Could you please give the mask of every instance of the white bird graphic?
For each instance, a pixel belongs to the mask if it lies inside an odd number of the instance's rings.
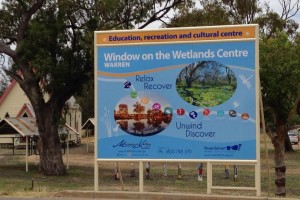
[[[243,74],[239,75],[239,77],[242,81],[243,85],[244,83],[249,90],[251,87],[251,85],[249,81],[253,76],[254,75],[252,75],[247,78],[243,75],[241,75]]]
[[[233,105],[235,108],[239,106],[240,105],[236,100],[235,102],[234,100]]]

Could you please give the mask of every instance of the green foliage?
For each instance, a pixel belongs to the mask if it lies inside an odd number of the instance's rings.
[[[266,38],[270,38],[271,36],[276,37],[276,30],[282,31],[288,34],[290,38],[295,38],[297,34],[297,30],[299,26],[298,22],[297,24],[293,19],[284,20],[278,13],[272,12],[268,12],[258,16],[253,22],[259,24],[260,29],[260,33],[266,37]]]
[[[248,24],[253,23],[253,21],[256,15],[260,13],[262,10],[262,9],[259,4],[259,0],[223,0],[222,2],[227,13],[229,13],[230,17],[234,23],[243,24]]]
[[[217,0],[208,1],[204,0],[200,0],[200,7],[192,9],[183,9],[171,19],[171,23],[167,27],[192,26],[204,26],[219,25],[242,24],[249,24],[254,22],[256,16],[262,12],[262,9],[257,0],[225,0],[221,1]]]
[[[286,121],[295,102],[297,96],[297,92],[300,82],[300,61],[298,45],[289,40],[287,34],[281,32],[277,32],[277,37],[268,39],[266,37],[262,37],[260,44],[260,74],[262,89],[263,101],[267,109],[271,110],[277,114],[281,119]]]
[[[183,87],[177,86],[177,90],[179,95],[187,102],[194,105],[202,107],[210,107],[222,104],[226,101],[234,94],[235,90],[232,89],[232,86],[212,87],[205,87],[203,90],[202,87],[198,85],[193,85],[194,87],[186,89],[187,88]]]
[[[94,66],[94,48],[93,35],[95,30],[114,29],[129,29],[134,28],[140,25],[139,23],[144,23],[141,27],[160,19],[168,13],[171,9],[176,7],[184,1],[180,0],[156,0],[152,1],[126,0],[103,0],[99,1],[91,0],[87,1],[79,0],[66,0],[62,1],[50,0],[32,0],[24,1],[22,0],[16,1],[7,0],[2,2],[2,6],[0,12],[0,53],[3,53],[12,58],[15,64],[7,73],[18,82],[30,101],[36,116],[41,138],[45,144],[40,148],[49,148],[40,152],[47,152],[56,148],[55,143],[57,142],[58,134],[57,128],[62,121],[60,121],[65,103],[71,96],[83,94],[84,85],[91,85],[93,80]],[[40,157],[41,169],[46,175],[61,175],[65,173],[64,166],[60,154],[51,157],[51,159],[46,159],[42,153]],[[93,110],[93,101],[90,100],[94,94],[88,95],[91,105],[84,107]],[[50,100],[46,99],[43,95],[45,92],[49,94]]]
[[[220,25],[231,24],[229,15],[224,9],[223,5],[219,2],[218,1],[214,1],[211,3],[205,2],[207,1],[202,1],[202,4],[203,8],[195,8],[191,10],[184,10],[175,15],[171,20],[171,23],[166,26],[169,27],[184,27],[197,26],[201,26]]]
[[[76,100],[80,106],[83,112],[82,113],[82,122],[85,123],[89,118],[93,118],[95,116],[94,113],[94,83],[92,78],[91,80],[84,84],[83,89],[81,92],[76,94]]]
[[[69,5],[67,1],[63,1],[68,5],[60,4],[58,5],[49,3],[44,9],[40,10],[30,24],[27,33],[26,38],[18,47],[18,52],[21,56],[21,62],[26,62],[30,61],[31,66],[35,69],[36,73],[35,74],[37,80],[44,80],[44,90],[50,94],[57,94],[66,88],[73,88],[72,91],[80,90],[82,83],[90,77],[91,65],[86,65],[91,61],[87,60],[92,56],[83,51],[85,48],[84,40],[85,35],[81,31],[81,30],[71,26],[75,26],[72,21],[76,16],[77,7]],[[56,13],[55,10],[59,10]],[[70,11],[72,14],[69,15]]]
[[[67,100],[71,95],[75,94],[86,100],[79,100],[88,106],[83,105],[83,113],[87,112],[86,118],[92,117],[94,104],[93,99],[92,87],[93,83],[93,49],[94,31],[98,30],[119,29],[130,29],[150,23],[161,18],[172,9],[175,9],[183,2],[179,0],[168,1],[162,0],[148,1],[130,0],[132,1],[123,0],[79,1],[72,0],[60,1],[45,1],[40,9],[29,19],[30,23],[26,24],[22,19],[36,1],[4,1],[3,6],[0,12],[0,24],[1,34],[0,36],[7,45],[13,44],[17,47],[18,58],[16,62],[15,68],[10,71],[14,73],[20,69],[20,65],[28,65],[34,72],[33,82],[43,82],[42,92],[46,92],[54,96],[53,100],[58,102]],[[21,25],[25,29],[18,29]],[[61,107],[63,102],[59,102]]]

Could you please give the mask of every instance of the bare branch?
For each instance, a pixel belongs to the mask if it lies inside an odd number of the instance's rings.
[[[149,19],[148,21],[143,24],[143,25],[138,28],[138,29],[142,29],[146,27],[148,25],[155,21],[160,20],[164,17],[165,13],[166,14],[173,8],[181,3],[183,3],[186,1],[182,0],[175,0],[171,5],[167,6],[168,2],[166,2],[165,6],[161,9],[153,14]]]
[[[279,2],[282,8],[281,19],[286,20],[287,20],[293,17],[299,12],[300,8],[300,0],[295,1],[297,2],[292,3],[292,0],[279,0]]]

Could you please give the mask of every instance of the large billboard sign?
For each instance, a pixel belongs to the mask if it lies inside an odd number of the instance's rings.
[[[108,31],[95,32],[95,57],[96,117],[97,122],[96,135],[97,142],[96,153],[97,159],[124,159],[149,160],[153,159],[222,160],[257,160],[257,151],[259,118],[258,111],[258,25],[239,25],[237,26],[200,27],[171,29]]]

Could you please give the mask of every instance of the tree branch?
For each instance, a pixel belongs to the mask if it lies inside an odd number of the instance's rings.
[[[45,1],[46,0],[36,0],[36,4],[35,2],[28,10],[23,13],[20,20],[20,24],[17,31],[17,43],[21,41],[24,37],[25,32],[28,26],[28,24],[30,20],[32,15],[42,6]],[[21,3],[23,2],[18,2]],[[24,9],[24,6],[23,7]]]
[[[0,41],[0,53],[3,53],[11,57],[11,58],[15,58],[16,54],[16,51],[13,50],[7,45],[2,41]]]
[[[23,78],[22,80],[21,76],[19,76],[19,75],[12,72],[6,69],[3,70],[7,73],[5,74],[7,74],[13,78],[14,79],[20,84],[23,82]]]
[[[156,12],[150,17],[148,21],[143,24],[143,25],[138,28],[138,29],[142,29],[144,28],[153,22],[159,20],[161,20],[164,16],[166,14],[173,8],[181,3],[184,3],[184,0],[174,0],[174,2],[169,6],[167,6],[168,3],[165,4],[164,8],[163,8]]]
[[[279,2],[282,8],[281,19],[286,20],[287,20],[293,17],[299,12],[300,8],[300,0],[297,0],[293,5],[291,1],[292,0],[279,0]]]

